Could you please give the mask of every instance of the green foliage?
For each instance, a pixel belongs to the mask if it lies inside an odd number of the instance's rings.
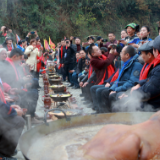
[[[53,41],[57,42],[65,36],[80,36],[83,40],[87,35],[95,34],[107,37],[108,32],[115,32],[119,39],[121,29],[124,29],[127,23],[134,22],[140,25],[148,25],[151,27],[153,36],[156,36],[157,32],[157,28],[156,21],[159,21],[160,9],[160,0],[96,0],[34,0],[0,0],[0,24],[5,25],[13,29],[14,33],[18,33],[20,37],[24,38],[29,31],[33,30],[37,30],[39,35],[42,39],[46,38],[46,40],[50,36]]]

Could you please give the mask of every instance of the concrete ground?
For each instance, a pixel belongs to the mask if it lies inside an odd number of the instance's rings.
[[[61,109],[65,109],[66,111],[66,109],[76,114],[83,115],[96,113],[91,108],[87,108],[87,106],[83,104],[82,98],[83,100],[83,98],[79,96],[81,93],[81,89],[73,89],[69,87],[67,87],[67,91],[69,91],[72,95],[73,100],[75,98],[76,101],[72,102],[70,102],[70,110],[65,104],[59,107]],[[39,81],[41,88],[39,91],[39,98],[37,104],[36,114],[40,117],[43,118],[44,116],[44,105],[43,98],[44,94],[43,87],[43,81],[41,78]],[[24,158],[20,150],[19,146],[17,147],[18,153],[15,157],[16,158],[19,160],[24,160]],[[69,84],[70,83],[64,82],[64,85],[68,86]],[[25,127],[23,133],[25,133],[27,129],[25,125]],[[33,125],[32,127],[34,127]]]

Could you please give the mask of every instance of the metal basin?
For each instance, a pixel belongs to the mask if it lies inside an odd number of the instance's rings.
[[[20,139],[20,148],[22,152],[26,159],[27,160],[29,160],[30,156],[31,155],[27,155],[30,148],[35,142],[36,139],[38,141],[36,142],[41,142],[41,137],[43,136],[45,137],[49,135],[50,134],[62,131],[63,132],[67,130],[69,131],[72,129],[76,128],[77,130],[81,127],[83,127],[95,125],[117,124],[136,124],[141,123],[149,119],[154,113],[150,112],[137,112],[135,113],[113,113],[105,114],[91,115],[83,116],[73,117],[70,119],[63,119],[53,122],[48,123],[48,125],[45,124],[45,123],[38,126],[28,131],[24,134],[22,136]],[[43,153],[39,153],[43,158],[43,154],[45,154],[45,152],[41,152]],[[55,137],[53,135],[52,139],[54,140]],[[63,137],[61,138],[65,138],[66,139],[67,138]],[[60,154],[59,152],[56,154]],[[33,159],[35,160],[37,158]]]

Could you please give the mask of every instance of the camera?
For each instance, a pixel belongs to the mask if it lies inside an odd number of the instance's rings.
[[[69,41],[66,41],[66,44],[69,44]]]
[[[103,39],[102,42],[108,42],[108,40],[107,39]]]

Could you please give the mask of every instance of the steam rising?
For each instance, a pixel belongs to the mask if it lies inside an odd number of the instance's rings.
[[[115,112],[135,112],[144,110],[142,111],[146,112],[152,112],[153,110],[152,106],[143,102],[144,96],[145,95],[140,92],[136,91],[133,92],[127,97],[120,99],[119,99],[116,101],[112,103],[112,111]]]

